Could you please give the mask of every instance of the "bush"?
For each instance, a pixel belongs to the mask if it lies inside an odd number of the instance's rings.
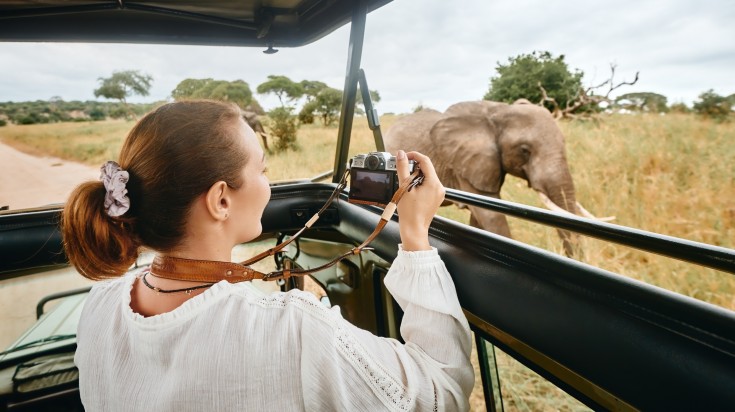
[[[105,120],[106,116],[104,111],[100,108],[99,107],[95,107],[88,111],[87,113],[91,120],[96,121],[98,121]]]
[[[14,118],[15,123],[22,125],[28,125],[42,123],[48,123],[48,118],[43,116],[36,112],[30,112],[28,113],[24,113]]]
[[[732,104],[727,98],[717,94],[711,89],[699,95],[699,101],[695,102],[693,106],[694,111],[700,115],[714,119],[718,121],[725,121],[732,111]]]
[[[671,113],[689,113],[692,111],[691,110],[685,103],[679,102],[671,105],[669,109]]]
[[[315,109],[316,110],[316,101],[312,101],[306,103],[301,110],[298,115],[298,119],[301,124],[313,124],[315,119],[314,114]]]
[[[274,150],[278,152],[290,149],[298,149],[296,138],[298,127],[296,116],[293,115],[293,108],[289,107],[279,107],[268,111],[271,133],[275,138]]]
[[[126,119],[130,116],[130,112],[124,107],[120,106],[112,107],[109,111],[109,116],[114,119]]]
[[[0,127],[6,126],[7,125],[7,121],[3,119],[0,119]]]

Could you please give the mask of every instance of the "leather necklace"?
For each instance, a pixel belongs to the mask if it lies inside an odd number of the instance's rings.
[[[208,284],[188,288],[169,290],[162,290],[151,285],[142,277],[143,283],[148,287],[161,293],[186,292],[190,294],[192,290],[208,287],[222,280],[234,283],[257,279],[269,281],[311,274],[329,268],[348,256],[359,254],[363,250],[372,250],[366,246],[380,233],[397,208],[397,204],[405,192],[409,191],[422,183],[424,177],[417,166],[413,173],[401,184],[382,214],[379,222],[374,230],[363,243],[331,261],[323,265],[309,269],[295,269],[287,268],[267,273],[262,273],[248,266],[252,264],[279,252],[313,225],[346,185],[349,168],[345,173],[341,181],[323,207],[294,236],[278,245],[247,260],[239,263],[219,261],[197,260],[158,255],[154,257],[149,273],[157,277],[174,280],[197,282],[207,282]]]

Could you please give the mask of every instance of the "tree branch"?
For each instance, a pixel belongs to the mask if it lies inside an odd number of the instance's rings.
[[[612,103],[612,99],[609,97],[612,91],[613,91],[624,85],[633,85],[639,80],[639,72],[636,72],[635,77],[633,80],[629,82],[623,81],[617,84],[614,83],[614,79],[616,67],[616,64],[610,64],[611,74],[608,79],[596,86],[591,86],[585,89],[581,88],[579,92],[575,98],[567,102],[567,107],[561,111],[561,117],[567,118],[572,117],[573,112],[584,106],[594,104],[598,104],[603,102]],[[605,85],[609,85],[607,92],[603,95],[598,95],[594,94],[594,91],[605,86]]]
[[[553,106],[552,116],[556,119],[562,117],[561,111],[558,104],[554,98],[548,96],[547,92],[540,82],[540,80],[537,84],[542,94],[542,98],[538,105],[543,107],[545,102],[551,102]]]

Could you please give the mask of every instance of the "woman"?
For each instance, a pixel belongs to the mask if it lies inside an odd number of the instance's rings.
[[[78,329],[75,361],[80,371],[80,392],[86,411],[286,410],[466,410],[474,376],[469,360],[470,332],[444,264],[428,241],[428,227],[445,193],[428,158],[418,153],[397,153],[399,178],[408,177],[408,159],[417,161],[426,177],[422,185],[405,194],[398,206],[402,246],[384,282],[405,312],[400,330],[407,344],[375,336],[346,322],[337,309],[327,309],[310,294],[300,291],[265,295],[247,282],[231,283],[224,280],[211,284],[158,276],[154,268],[135,275],[125,275],[142,246],[154,250],[160,259],[186,259],[230,262],[232,246],[254,239],[262,232],[260,220],[270,196],[264,154],[251,128],[246,125],[237,106],[211,101],[194,101],[166,104],[142,118],[130,132],[120,152],[119,163],[109,162],[102,167],[102,182],[82,183],[68,199],[63,216],[63,233],[67,255],[82,275],[95,280],[114,278],[95,285],[87,298]]]

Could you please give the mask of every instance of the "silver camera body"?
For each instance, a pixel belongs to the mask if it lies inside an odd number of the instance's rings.
[[[355,155],[350,161],[350,185],[348,201],[352,203],[384,206],[388,204],[399,186],[396,157],[387,152],[369,152],[371,153]],[[416,163],[412,159],[409,163],[409,173],[413,172]]]

